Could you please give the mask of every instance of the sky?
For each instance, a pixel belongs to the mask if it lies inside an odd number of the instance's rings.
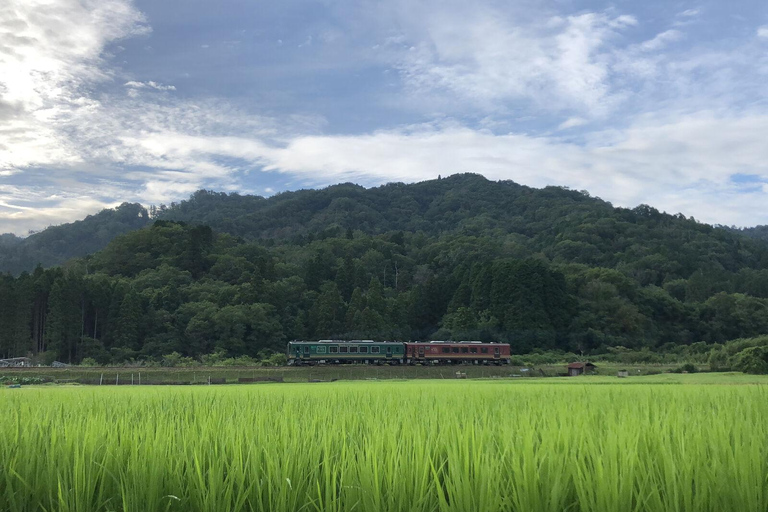
[[[586,191],[624,208],[646,203],[669,213],[682,213],[707,223],[744,226],[768,224],[768,2],[755,0],[710,1],[452,0],[282,0],[278,3],[252,0],[3,0],[0,4],[0,231],[20,234],[79,219],[125,201],[153,205],[181,200],[200,188],[268,196],[281,191],[351,182],[371,187],[390,182],[417,182],[463,171],[537,187],[556,185]]]

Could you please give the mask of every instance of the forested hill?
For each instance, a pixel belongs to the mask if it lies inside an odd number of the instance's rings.
[[[630,349],[710,351],[715,343],[768,333],[768,244],[646,206],[623,210],[583,193],[554,187],[534,189],[507,182],[491,182],[477,175],[460,175],[412,185],[393,184],[371,189],[344,184],[321,190],[284,193],[268,199],[198,191],[190,200],[154,211],[157,220],[150,226],[117,237],[103,251],[65,266],[0,279],[0,356],[42,351],[46,357],[75,362],[87,357],[103,362],[161,357],[174,352],[193,358],[213,352],[233,357],[283,349],[286,340],[307,338],[473,339],[510,342],[516,354],[540,349],[593,353]]]
[[[421,232],[427,235],[505,233],[531,251],[556,252],[571,261],[611,266],[615,264],[613,240],[616,236],[638,243],[647,252],[666,251],[678,245],[674,240],[680,230],[692,230],[701,243],[703,233],[712,235],[718,245],[724,238],[724,231],[687,220],[681,215],[669,217],[644,204],[632,210],[616,209],[606,202],[587,194],[556,187],[534,189],[510,182],[491,182],[479,175],[466,174],[409,185],[399,183],[368,189],[352,184],[341,184],[323,189],[281,193],[269,198],[200,190],[181,203],[151,208],[152,218],[207,225],[217,231],[246,239],[280,243],[301,243],[338,234],[350,229],[373,235],[394,231]],[[50,227],[23,239],[9,234],[0,235],[0,271],[17,275],[23,271],[32,271],[38,264],[48,267],[99,251],[116,236],[146,226],[151,219],[142,205],[125,203],[117,208],[104,210],[81,221]],[[768,242],[768,227],[729,231]],[[699,256],[707,260],[710,253],[693,248],[687,256]],[[730,238],[738,245],[739,236]]]
[[[551,221],[567,216],[574,219],[579,215],[611,216],[614,210],[610,204],[587,195],[557,187],[534,189],[509,181],[493,182],[474,174],[459,174],[447,178],[412,184],[393,183],[370,189],[348,183],[333,186],[320,190],[304,190],[282,193],[268,198],[211,192],[203,190],[196,192],[190,199],[157,212],[157,218],[207,225],[218,231],[249,239],[274,239],[297,243],[307,236],[318,237],[335,236],[348,228],[373,235],[392,231],[421,232],[429,236],[450,233],[489,233],[495,230],[533,237],[556,228]]]
[[[768,242],[768,225],[762,225],[749,228],[745,228],[734,230],[740,233],[751,238],[762,240]]]
[[[15,276],[24,271],[31,271],[38,265],[45,267],[61,264],[73,258],[86,256],[102,249],[116,236],[146,226],[149,221],[148,212],[139,204],[124,203],[115,209],[106,209],[95,215],[88,216],[83,220],[57,226],[53,226],[25,238],[21,238],[8,234],[0,235],[0,272],[9,272]]]
[[[737,271],[741,267],[753,267],[768,264],[764,244],[748,240],[739,233],[699,223],[680,214],[668,215],[644,204],[632,209],[615,208],[609,203],[581,192],[555,187],[535,189],[509,181],[493,182],[473,173],[408,185],[399,183],[368,189],[352,184],[342,184],[322,189],[283,193],[269,198],[199,191],[189,199],[157,213],[157,218],[210,226],[215,231],[251,240],[277,244],[305,244],[314,240],[345,235],[351,230],[371,235],[400,231],[426,237],[468,236],[501,240],[517,257],[539,255],[555,262],[581,263],[593,266],[617,268],[635,276],[644,284],[660,284],[669,277],[688,277],[697,269]]]

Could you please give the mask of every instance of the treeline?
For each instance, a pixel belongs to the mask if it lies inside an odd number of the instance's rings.
[[[740,228],[742,229],[730,228],[735,231],[752,238],[761,240],[768,241],[768,226],[763,225],[747,228]]]
[[[87,357],[103,363],[164,356],[176,352],[188,358],[218,352],[231,356],[263,357],[264,351],[281,351],[288,339],[361,338],[402,340],[417,339],[473,339],[511,343],[516,354],[544,350],[596,354],[614,346],[632,349],[674,350],[676,344],[714,343],[768,333],[768,299],[743,293],[754,284],[753,274],[766,281],[766,271],[740,271],[729,282],[736,289],[716,292],[701,302],[684,299],[695,295],[706,275],[670,281],[668,287],[644,286],[617,270],[574,264],[553,264],[539,258],[494,257],[494,239],[453,239],[457,250],[450,257],[439,240],[417,247],[415,235],[396,233],[372,237],[358,233],[297,246],[269,248],[213,233],[209,229],[159,221],[150,228],[119,237],[104,252],[64,267],[25,273],[16,279],[6,275],[0,282],[0,353],[3,357],[42,352],[47,358],[76,362]]]
[[[618,353],[674,353],[682,345],[702,354],[729,340],[768,334],[768,246],[760,241],[643,206],[631,210],[618,208],[584,193],[552,187],[538,191],[509,182],[493,183],[473,174],[411,185],[394,184],[369,190],[350,185],[280,195],[270,199],[202,192],[176,206],[152,208],[153,225],[118,236],[101,251],[62,266],[0,277],[0,357],[42,353],[42,358],[76,362],[88,357],[100,363],[159,358],[169,354],[197,358],[205,354],[263,359],[270,351],[283,351],[286,340],[327,338],[411,340],[434,339],[470,339],[511,343],[514,354],[548,351],[579,354]]]
[[[80,221],[51,227],[23,238],[8,234],[0,234],[0,272],[7,272],[17,276],[24,271],[32,272],[38,265],[46,267],[62,264],[72,258],[83,257],[103,249],[112,239],[121,234],[145,227],[150,221],[148,211],[139,204],[124,203],[113,209],[106,209],[95,215],[91,215]]]

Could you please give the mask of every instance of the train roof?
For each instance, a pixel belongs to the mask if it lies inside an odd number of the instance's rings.
[[[313,344],[322,343],[346,344],[357,343],[357,344],[364,343],[402,343],[390,340],[383,341],[367,340],[303,340],[294,340],[287,343],[309,343]]]
[[[293,344],[298,343],[323,344],[327,343],[342,344],[363,344],[368,343],[391,344],[399,344],[403,343],[410,344],[468,344],[483,345],[509,345],[506,343],[500,343],[490,342],[486,343],[481,341],[471,340],[454,341],[444,340],[422,341],[417,341],[401,342],[390,340],[381,341],[369,340],[327,340],[294,340],[287,343]]]

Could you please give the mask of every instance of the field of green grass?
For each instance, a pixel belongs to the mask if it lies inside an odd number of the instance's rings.
[[[0,390],[0,510],[5,511],[322,511],[467,511],[765,511],[768,507],[768,379],[729,374],[604,378],[351,382],[225,386],[132,387],[36,386]]]

